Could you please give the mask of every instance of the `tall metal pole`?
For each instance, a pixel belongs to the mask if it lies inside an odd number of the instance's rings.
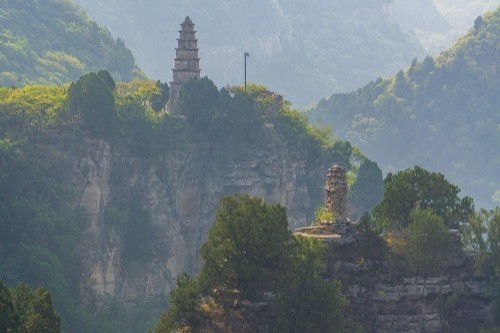
[[[246,93],[247,77],[247,57],[249,57],[249,53],[247,52],[245,52],[244,57],[244,88]]]

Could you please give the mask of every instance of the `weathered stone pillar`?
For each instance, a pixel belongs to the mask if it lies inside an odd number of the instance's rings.
[[[347,221],[347,191],[346,170],[342,167],[338,165],[334,165],[329,169],[325,189],[325,205],[326,209],[334,213],[335,221],[340,221],[342,222]]]

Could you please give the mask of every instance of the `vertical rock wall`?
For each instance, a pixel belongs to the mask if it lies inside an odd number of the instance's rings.
[[[89,213],[90,224],[81,243],[81,255],[83,259],[81,289],[85,300],[100,295],[110,295],[132,306],[136,300],[164,300],[175,285],[176,278],[181,272],[196,273],[200,265],[199,251],[213,222],[218,202],[223,196],[238,193],[246,193],[259,196],[270,203],[279,203],[287,207],[290,228],[304,226],[312,221],[315,208],[321,204],[321,180],[311,185],[311,178],[320,180],[331,161],[309,161],[288,151],[286,145],[275,141],[264,148],[255,146],[242,147],[236,155],[221,150],[191,145],[155,156],[146,158],[132,155],[122,148],[113,146],[103,140],[87,139],[81,145],[78,156],[72,151],[66,151],[67,157],[74,160],[73,182],[81,194],[81,203]],[[106,220],[106,210],[120,201],[125,202],[132,195],[139,198],[143,207],[149,214],[151,225],[151,244],[154,254],[148,261],[134,263],[126,269],[121,260],[125,244],[127,225],[113,224]]]

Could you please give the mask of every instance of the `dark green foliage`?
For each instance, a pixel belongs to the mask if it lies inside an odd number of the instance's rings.
[[[340,283],[336,281],[326,281],[320,275],[325,269],[325,246],[319,240],[296,237],[288,258],[284,276],[279,283],[276,297],[276,305],[277,317],[274,332],[309,332],[313,333],[328,332],[341,332],[343,327],[341,308],[346,302],[340,295]]]
[[[100,71],[97,73],[90,73],[83,76],[77,81],[71,84],[68,91],[68,106],[71,113],[79,115],[86,129],[90,130],[93,135],[102,138],[113,138],[117,125],[117,118],[114,94],[115,83],[107,71]]]
[[[495,327],[497,328],[483,329],[479,332],[481,333],[500,333],[500,327]]]
[[[337,140],[333,144],[331,149],[333,153],[335,162],[341,166],[349,170],[353,167],[353,160],[356,156],[356,148],[352,146],[350,142]]]
[[[35,286],[44,285],[53,293],[55,306],[69,321],[76,320],[77,313],[75,306],[78,292],[79,266],[79,257],[76,249],[76,245],[83,229],[86,225],[86,214],[75,204],[76,195],[72,187],[63,182],[68,166],[58,153],[42,145],[15,144],[0,140],[0,274],[0,278],[10,284],[16,284],[23,280]]]
[[[45,333],[56,333],[61,332],[61,327],[60,318],[52,307],[52,299],[50,293],[45,288],[39,288],[32,290],[27,284],[21,283],[17,287],[12,289],[8,288],[0,280],[0,328],[2,332]]]
[[[482,209],[470,215],[468,221],[463,230],[463,241],[465,249],[471,256],[475,258],[476,267],[479,271],[490,275],[495,274],[500,276],[500,207],[496,207],[495,209],[490,211]]]
[[[89,305],[91,314],[85,314],[82,318],[86,319],[75,328],[75,332],[87,332],[96,333],[117,332],[128,333],[145,332],[149,329],[153,328],[157,322],[160,314],[158,309],[163,308],[166,304],[157,301],[145,300],[138,298],[134,299],[134,309],[130,309],[125,306],[123,302],[108,295],[94,295],[89,301]]]
[[[154,111],[158,112],[162,111],[165,107],[168,101],[170,96],[169,91],[169,87],[167,83],[163,83],[158,80],[155,85],[160,90],[160,94],[158,95],[154,95],[152,98],[151,102],[151,106]]]
[[[478,16],[474,21],[474,29],[475,31],[479,31],[483,25],[484,23],[484,22],[481,16]]]
[[[225,294],[236,289],[247,297],[252,297],[259,282],[269,281],[278,282],[276,308],[278,314],[275,331],[280,332],[340,332],[343,326],[341,314],[341,308],[346,301],[340,296],[340,283],[336,281],[326,281],[320,275],[325,269],[325,245],[315,239],[294,238],[288,230],[285,209],[278,205],[269,205],[259,198],[236,194],[222,198],[213,227],[209,231],[208,239],[201,249],[203,264],[199,278],[195,279],[184,273],[178,278],[177,288],[172,291],[169,310],[162,316],[155,332],[175,332],[183,328],[195,328],[202,315],[201,309],[204,305],[204,316],[209,307],[206,302],[221,302],[217,305],[225,310],[223,316],[228,316],[229,310],[224,300]],[[224,320],[223,326],[228,325],[228,321]]]
[[[364,236],[364,240],[361,246],[365,247],[368,253],[371,253],[372,248],[379,240],[378,232],[375,221],[371,215],[367,212],[364,212],[356,225],[357,230]]]
[[[238,289],[245,293],[250,293],[255,282],[266,279],[271,271],[281,268],[285,260],[288,242],[291,236],[287,228],[287,221],[285,208],[278,205],[269,205],[259,198],[236,194],[232,196],[225,197],[221,200],[214,223],[209,232],[208,239],[203,245],[200,252],[203,260],[203,268],[200,275],[202,286],[206,289]]]
[[[12,85],[19,86],[29,83],[54,84],[67,83],[90,71],[97,71],[103,69],[109,70],[116,79],[128,81],[135,77],[145,77],[135,66],[135,61],[130,51],[125,46],[122,39],[113,39],[108,31],[88,19],[85,13],[70,1],[66,0],[53,0],[33,1],[5,0],[0,2],[0,11],[1,15],[0,28],[0,85],[8,86]]]
[[[434,274],[438,274],[442,273],[443,265],[449,258],[451,251],[451,240],[448,234],[448,229],[445,225],[442,218],[438,216],[429,208],[425,209],[419,209],[412,211],[409,220],[409,225],[404,231],[406,239],[402,249],[402,254],[404,258],[405,266],[411,274],[428,276]]]
[[[182,273],[177,279],[177,287],[171,292],[168,312],[161,316],[160,320],[155,329],[155,333],[167,333],[177,331],[180,327],[185,326],[193,327],[197,324],[201,302],[201,296],[199,283],[196,279],[191,277],[186,273]]]
[[[242,142],[257,143],[262,139],[263,131],[264,115],[267,110],[259,109],[258,101],[243,92],[238,91],[232,96],[223,88],[220,92],[220,104],[216,115],[215,122],[211,129],[211,136],[217,135],[224,136],[226,142],[238,143]]]
[[[207,76],[199,80],[192,80],[182,87],[180,94],[179,108],[183,114],[185,114],[196,129],[206,132],[211,125],[212,120],[215,118],[216,109],[219,103],[220,96],[217,87]]]
[[[14,328],[17,328],[19,324],[18,314],[16,313],[11,293],[10,289],[5,286],[0,280],[0,332],[8,332]]]
[[[145,108],[141,105],[134,102],[123,104],[117,111],[118,115],[118,124],[120,131],[119,137],[124,138],[133,153],[143,156],[150,156],[154,154],[156,149],[155,144],[157,144],[161,133],[156,126],[156,124],[149,119]]]
[[[498,325],[500,325],[500,232],[500,206],[494,209],[489,211],[482,209],[470,216],[468,223],[464,229],[463,239],[465,250],[474,258],[478,272],[491,277],[490,287],[493,295],[493,311],[494,317]]]
[[[496,324],[500,326],[500,282],[498,281],[499,277],[498,275],[495,275],[494,279],[497,279],[491,282],[492,299],[493,299],[492,303],[492,307],[493,317],[495,321]]]
[[[356,206],[359,211],[371,211],[375,206],[381,202],[383,198],[384,188],[383,176],[381,171],[376,162],[372,161],[368,159],[364,159],[359,168],[354,184],[351,186],[349,194],[350,195],[349,200],[350,204]]]
[[[430,172],[416,165],[415,167],[401,171],[395,174],[389,173],[384,181],[385,185],[383,201],[379,205],[374,208],[374,214],[378,224],[385,230],[403,229],[408,226],[411,212],[416,209],[420,209],[430,208],[442,219],[447,227],[452,228],[456,228],[464,224],[469,216],[473,211],[473,207],[472,199],[468,197],[460,199],[458,196],[460,189],[455,185],[449,183],[442,174],[438,173]]]
[[[258,141],[263,130],[263,116],[264,110],[259,110],[253,98],[241,91],[237,91],[232,95],[224,88],[219,92],[213,82],[206,77],[199,80],[192,80],[182,88],[179,106],[180,112],[185,115],[197,133],[201,134],[212,143],[223,145],[229,148],[235,148],[235,145],[244,142],[254,143]]]
[[[360,147],[362,151],[369,152],[372,159],[376,160],[384,171],[398,170],[418,164],[444,173],[467,193],[473,196],[476,203],[484,207],[493,207],[497,204],[492,196],[500,187],[498,172],[499,168],[500,133],[494,124],[499,124],[500,78],[496,70],[500,65],[500,55],[498,51],[500,22],[500,8],[493,12],[485,14],[476,20],[475,28],[458,40],[454,46],[434,59],[428,55],[423,61],[413,61],[408,69],[398,72],[395,76],[376,80],[353,92],[346,94],[336,94],[320,102],[311,113],[311,119],[320,123],[332,125],[336,135]]]

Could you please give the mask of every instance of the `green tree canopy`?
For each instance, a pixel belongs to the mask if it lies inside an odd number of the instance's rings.
[[[277,204],[273,205],[268,204],[258,197],[236,194],[222,199],[218,208],[214,224],[209,232],[208,239],[201,249],[201,254],[203,261],[203,268],[201,272],[201,277],[204,287],[238,289],[244,292],[250,291],[253,282],[266,278],[266,274],[275,269],[282,268],[285,261],[290,235],[288,228],[285,208]]]
[[[205,131],[210,127],[215,115],[216,109],[219,103],[220,95],[218,90],[214,83],[208,77],[204,77],[198,80],[191,80],[181,88],[180,94],[179,107],[181,113],[187,116],[189,121],[198,129]]]
[[[158,112],[162,111],[165,107],[168,101],[170,96],[170,92],[169,87],[167,83],[163,83],[159,80],[155,83],[156,89],[157,87],[159,91],[159,95],[158,93],[152,95],[151,98],[151,105],[152,109]]]
[[[500,207],[496,207],[495,209],[490,211],[483,209],[471,215],[463,233],[464,244],[466,251],[476,259],[477,267],[480,271],[489,274],[494,274],[500,277]]]
[[[500,207],[497,207],[493,210],[489,210],[482,209],[470,216],[469,222],[465,228],[463,237],[465,249],[475,260],[478,271],[491,277],[491,286],[494,298],[493,307],[493,311],[496,322],[500,326]]]
[[[340,296],[340,283],[336,281],[326,281],[320,275],[326,268],[325,248],[324,244],[317,240],[311,238],[295,237],[287,263],[284,278],[279,282],[276,301],[277,315],[275,332],[299,333],[304,332],[316,333],[338,332],[342,331],[343,325],[341,307],[345,304],[345,300]]]
[[[451,249],[451,240],[448,234],[448,230],[444,223],[442,218],[438,216],[429,208],[425,209],[418,209],[411,212],[409,219],[409,226],[403,231],[406,238],[402,251],[406,268],[413,274],[420,275],[439,274],[443,268],[443,264],[449,257]]]
[[[368,159],[364,159],[359,168],[356,179],[350,190],[350,203],[359,206],[358,211],[370,211],[378,204],[382,201],[384,189],[383,177],[382,172],[378,166],[377,163]]]
[[[336,281],[327,281],[321,275],[326,268],[325,246],[321,241],[299,237],[292,237],[288,229],[285,209],[281,206],[268,204],[258,197],[237,194],[225,197],[221,200],[214,224],[209,232],[208,239],[201,249],[203,264],[199,278],[195,280],[184,273],[179,276],[176,289],[172,290],[169,310],[162,316],[156,329],[156,333],[173,332],[189,328],[195,328],[205,310],[212,308],[223,309],[221,325],[226,326],[231,315],[224,301],[225,293],[238,290],[245,296],[252,296],[258,282],[273,280],[277,283],[277,297],[276,306],[278,315],[275,328],[275,332],[339,332],[343,327],[341,308],[345,301],[340,295],[340,283]]]
[[[18,323],[19,319],[14,306],[10,289],[6,286],[0,280],[0,332],[8,332],[19,325]]]
[[[86,128],[90,130],[92,134],[98,137],[108,138],[111,137],[115,129],[117,119],[115,101],[113,93],[115,87],[115,83],[108,72],[104,71],[100,71],[97,73],[90,73],[83,76],[75,82],[70,85],[68,92],[68,97],[67,101],[70,112],[79,115]]]
[[[162,315],[158,324],[155,330],[155,333],[167,333],[175,331],[186,325],[192,327],[198,322],[198,317],[201,301],[200,287],[197,279],[191,277],[186,273],[182,273],[177,279],[177,287],[171,292],[168,312]]]
[[[447,227],[458,227],[464,224],[469,216],[473,211],[473,203],[470,197],[459,198],[457,194],[461,191],[457,186],[448,182],[442,174],[438,173],[430,172],[416,165],[415,167],[401,171],[395,174],[389,173],[384,182],[384,196],[382,202],[374,208],[374,215],[378,223],[382,228],[387,230],[396,229],[402,229],[408,226],[411,212],[416,209],[420,209],[430,208],[442,219]]]
[[[26,284],[21,283],[16,288],[12,289],[8,288],[0,280],[0,328],[2,332],[44,333],[56,333],[61,332],[61,325],[59,316],[52,307],[52,299],[50,294],[45,288],[38,288],[34,291]]]

